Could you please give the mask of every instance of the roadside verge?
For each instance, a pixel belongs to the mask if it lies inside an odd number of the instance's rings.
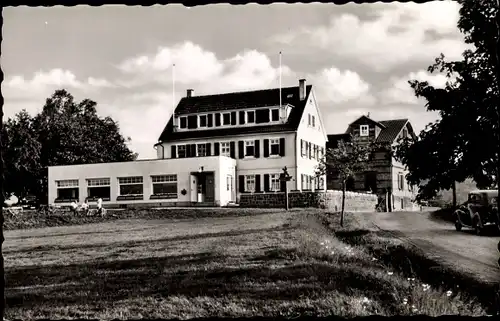
[[[454,289],[464,294],[468,299],[477,301],[484,307],[488,314],[493,315],[500,314],[500,291],[498,283],[485,282],[471,275],[445,265],[429,253],[424,252],[421,248],[406,239],[400,237],[394,233],[381,230],[372,223],[357,220],[354,215],[345,215],[350,218],[343,229],[338,226],[338,215],[326,214],[320,214],[323,225],[332,231],[339,240],[353,246],[362,246],[371,254],[386,265],[398,271],[408,278],[417,278],[435,288]]]

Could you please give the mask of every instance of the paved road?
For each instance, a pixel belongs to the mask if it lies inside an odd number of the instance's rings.
[[[397,236],[406,239],[411,243],[419,247],[443,263],[478,276],[482,280],[490,282],[500,282],[500,270],[497,265],[499,254],[496,248],[500,238],[493,233],[489,236],[475,236],[472,231],[465,228],[460,232],[455,231],[454,224],[432,219],[429,212],[391,212],[393,213],[360,214],[360,217],[367,221],[371,221],[379,228],[393,233]]]

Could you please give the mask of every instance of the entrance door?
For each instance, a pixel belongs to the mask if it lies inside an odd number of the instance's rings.
[[[206,177],[205,186],[205,201],[208,202],[214,202],[215,196],[214,176],[214,174],[212,173],[207,173],[205,177]]]
[[[236,193],[234,181],[235,178],[231,175],[228,176],[229,181],[231,197],[230,201],[233,202],[237,201],[236,200]]]
[[[190,201],[193,202],[197,202],[198,198],[198,177],[195,175],[190,175]]]

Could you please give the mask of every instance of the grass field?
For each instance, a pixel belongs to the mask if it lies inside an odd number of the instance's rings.
[[[187,219],[124,219],[85,225],[54,227],[26,230],[6,231],[5,256],[7,286],[7,305],[6,315],[7,319],[62,318],[97,318],[101,319],[160,318],[227,317],[325,315],[358,316],[375,314],[388,315],[426,314],[431,315],[454,314],[483,315],[485,310],[473,302],[465,300],[455,291],[447,293],[448,289],[430,288],[389,267],[382,260],[372,256],[363,245],[343,243],[324,227],[318,217],[325,215],[318,210],[293,210],[289,212],[232,209],[219,217],[174,213],[172,217],[199,217]]]

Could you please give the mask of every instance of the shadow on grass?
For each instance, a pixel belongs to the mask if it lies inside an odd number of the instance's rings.
[[[429,218],[436,221],[451,223],[454,223],[453,214],[453,210],[450,208],[443,208],[438,210],[430,212],[429,214]]]
[[[276,214],[285,211],[281,209],[267,209],[223,208],[170,208],[166,209],[127,209],[116,213],[109,211],[107,217],[95,217],[79,216],[75,215],[70,212],[56,212],[49,215],[34,211],[27,211],[15,216],[9,216],[5,218],[4,226],[4,230],[28,229],[45,227],[68,226],[96,223],[109,222],[121,219],[164,219],[187,220],[195,220],[201,218],[221,218],[250,217],[262,215]],[[300,209],[299,212],[305,209]]]
[[[478,301],[483,305],[490,314],[495,314],[500,313],[500,289],[498,284],[488,284],[479,281],[471,277],[455,271],[444,266],[435,260],[428,257],[423,251],[410,245],[399,245],[389,244],[374,237],[378,236],[387,237],[398,237],[403,235],[397,232],[377,231],[361,230],[340,231],[336,231],[335,234],[341,241],[351,245],[361,245],[366,247],[371,254],[377,257],[387,266],[400,271],[407,277],[416,277],[422,281],[436,288],[453,289],[459,288],[469,299]]]
[[[285,226],[280,226],[268,228],[240,230],[233,230],[214,233],[204,233],[178,236],[155,239],[134,241],[116,242],[108,242],[89,244],[59,245],[46,245],[22,249],[16,250],[9,250],[7,249],[3,251],[4,254],[17,253],[32,253],[52,251],[56,250],[61,251],[65,251],[89,249],[125,247],[127,248],[150,244],[153,242],[156,244],[169,243],[181,241],[189,241],[207,238],[219,238],[244,235],[265,233],[268,232],[277,232],[291,230],[295,229],[291,226],[287,225]],[[112,235],[113,231],[109,231],[108,234]],[[118,232],[122,233],[125,231],[120,231]],[[73,234],[78,235],[79,233]]]
[[[325,293],[337,291],[349,295],[356,293],[383,302],[387,313],[400,313],[401,305],[394,297],[394,284],[373,274],[366,273],[361,266],[349,265],[334,265],[323,262],[300,263],[273,268],[269,268],[269,260],[274,262],[281,256],[271,249],[267,254],[268,263],[255,267],[248,267],[243,264],[239,267],[222,267],[228,258],[210,253],[119,261],[69,265],[65,266],[39,266],[7,270],[6,277],[9,282],[6,294],[8,308],[20,307],[34,309],[41,307],[63,307],[73,304],[86,304],[92,306],[102,306],[118,300],[140,298],[148,296],[185,296],[189,297],[204,296],[215,298],[225,296],[236,298],[263,300],[292,300],[307,296],[311,299],[324,297]],[[220,263],[214,267],[207,265],[215,262]]]

